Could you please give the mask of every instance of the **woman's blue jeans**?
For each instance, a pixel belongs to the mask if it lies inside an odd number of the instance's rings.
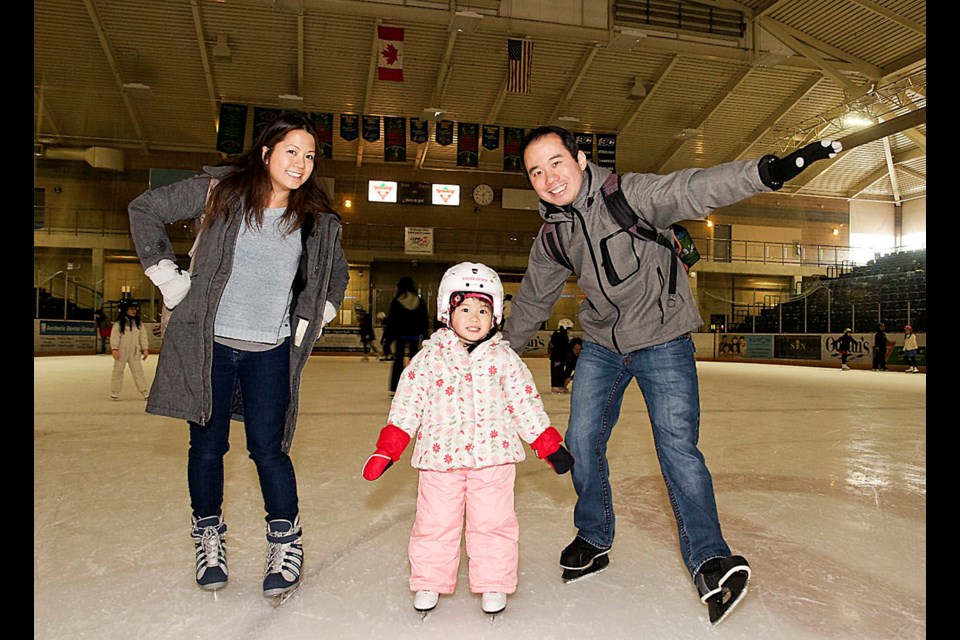
[[[636,379],[645,399],[652,427],[656,451],[677,525],[682,558],[692,577],[703,563],[712,558],[731,555],[721,533],[711,476],[697,447],[699,435],[699,392],[693,339],[687,334],[671,341],[621,355],[586,340],[578,360],[572,389],[570,421],[565,436],[566,443],[575,460],[572,477],[578,499],[574,512],[574,522],[580,537],[597,547],[609,548],[614,540],[615,520],[606,453],[608,441],[619,417],[624,393],[632,379]]]
[[[247,450],[257,469],[267,520],[284,519],[293,522],[298,513],[297,485],[291,458],[281,449],[289,400],[289,340],[271,350],[260,352],[241,351],[216,343],[213,348],[212,377],[212,415],[205,426],[190,421],[190,443],[188,459],[188,481],[193,517],[202,518],[221,513],[224,491],[224,457],[229,449],[229,438],[235,386],[239,385],[242,398]]]

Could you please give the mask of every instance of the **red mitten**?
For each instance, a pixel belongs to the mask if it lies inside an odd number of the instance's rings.
[[[362,473],[364,478],[371,481],[379,478],[394,462],[398,461],[411,438],[406,432],[394,425],[389,424],[381,430],[377,443],[375,452],[369,457],[364,465]]]
[[[540,459],[545,459],[557,474],[563,474],[569,471],[573,466],[574,460],[572,456],[561,444],[562,438],[555,428],[550,426],[530,445]]]

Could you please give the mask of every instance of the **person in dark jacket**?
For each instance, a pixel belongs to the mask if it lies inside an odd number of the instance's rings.
[[[879,323],[877,331],[874,335],[873,356],[872,370],[877,371],[887,371],[886,362],[886,353],[888,340],[885,331],[885,327],[884,323]]]
[[[559,126],[532,128],[521,143],[520,153],[528,180],[540,199],[539,212],[544,222],[531,247],[526,270],[501,333],[519,354],[542,322],[549,318],[571,274],[586,297],[577,314],[584,342],[572,388],[567,441],[577,463],[571,473],[578,500],[573,513],[578,536],[559,555],[565,579],[575,579],[607,566],[615,532],[614,502],[605,448],[619,417],[622,398],[631,380],[636,380],[645,398],[659,461],[679,533],[680,555],[714,624],[721,622],[745,594],[751,567],[742,555],[732,555],[721,531],[711,476],[698,446],[700,414],[697,370],[691,333],[704,323],[683,268],[677,276],[678,253],[636,231],[640,221],[656,229],[659,237],[673,238],[672,225],[684,220],[705,218],[714,210],[781,187],[815,161],[833,157],[843,149],[839,142],[819,141],[803,147],[781,159],[773,155],[719,164],[715,167],[682,169],[666,175],[631,172],[618,175],[587,160],[573,133]],[[619,192],[632,212],[632,226],[608,209],[604,195]]]
[[[359,337],[363,351],[363,361],[369,360],[369,355],[371,351],[375,352],[373,345],[375,338],[373,327],[372,315],[364,309],[362,305],[357,304],[355,307],[359,331]]]
[[[411,358],[419,351],[421,340],[428,334],[428,316],[426,304],[419,296],[413,279],[407,275],[399,279],[395,296],[390,304],[385,332],[385,342],[393,343],[393,353],[394,359],[391,373],[389,390],[391,395],[395,392],[402,372],[406,365],[405,357]]]
[[[841,370],[851,370],[847,363],[850,349],[853,342],[852,329],[847,328],[841,336],[836,341],[836,346],[841,358]]]
[[[217,590],[227,584],[226,527],[223,517],[224,464],[232,418],[243,421],[249,455],[257,467],[265,511],[267,550],[263,581],[264,597],[281,597],[299,585],[303,558],[296,477],[289,453],[298,415],[301,374],[324,325],[336,317],[348,283],[348,265],[342,249],[340,219],[314,170],[319,135],[307,114],[286,112],[267,123],[250,149],[221,166],[204,168],[202,174],[144,192],[129,204],[131,235],[145,273],[160,290],[165,308],[171,309],[147,406],[148,413],[187,420],[190,431],[187,477],[191,506],[197,584],[204,590]],[[200,223],[200,234],[192,252],[192,271],[179,268],[165,225],[190,218]]]
[[[573,328],[573,322],[565,318],[559,321],[557,329],[552,334],[548,346],[548,354],[550,365],[551,393],[568,393],[564,383],[564,373],[569,351],[569,342],[568,329]]]

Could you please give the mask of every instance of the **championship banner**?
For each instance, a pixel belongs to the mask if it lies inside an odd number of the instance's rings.
[[[597,134],[597,162],[598,166],[606,168],[616,172],[616,144],[617,138],[616,134]]]
[[[314,112],[309,115],[317,131],[319,147],[317,150],[318,157],[325,159],[332,159],[332,143],[333,113],[320,113]]]
[[[384,162],[406,162],[406,117],[384,117]]]
[[[504,145],[503,170],[508,171],[523,172],[522,159],[520,156],[520,147],[524,134],[524,128],[504,127]]]
[[[377,142],[380,138],[380,117],[372,115],[364,115],[362,118],[362,135],[363,139],[369,142]]]
[[[420,118],[410,118],[410,139],[417,144],[421,144],[427,142],[428,136],[428,122]]]
[[[457,166],[466,167],[478,167],[478,133],[479,125],[475,123],[470,123],[458,122],[457,158],[456,162]]]
[[[243,150],[248,109],[247,105],[242,105],[223,103],[220,107],[216,147],[217,151],[230,155],[239,153]]]
[[[436,123],[435,139],[436,143],[445,146],[451,144],[453,140],[453,121],[447,120],[442,120]]]
[[[594,134],[586,133],[575,132],[575,136],[578,147],[585,154],[587,161],[592,162],[594,161],[593,152],[593,148]]]
[[[357,139],[359,132],[359,116],[355,114],[340,114],[340,137],[345,140],[350,141]]]
[[[281,113],[282,109],[255,107],[254,112],[252,139],[255,143],[264,127]]]
[[[500,127],[496,125],[482,125],[482,143],[484,148],[488,150],[495,150],[499,147],[500,141]]]

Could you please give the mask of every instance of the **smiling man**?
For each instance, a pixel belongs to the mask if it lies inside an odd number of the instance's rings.
[[[751,568],[744,557],[732,554],[721,532],[711,477],[699,448],[699,392],[692,332],[703,324],[686,276],[678,278],[678,242],[671,226],[681,220],[707,217],[713,210],[765,191],[776,190],[815,160],[832,157],[842,149],[838,142],[815,142],[782,159],[773,156],[721,164],[709,169],[685,169],[666,175],[627,173],[619,177],[587,160],[572,133],[557,126],[534,128],[522,141],[521,152],[527,176],[540,199],[540,214],[544,221],[530,252],[528,266],[502,333],[519,354],[541,323],[548,319],[571,273],[586,296],[578,314],[584,337],[572,391],[566,440],[576,463],[571,474],[578,497],[573,517],[578,536],[560,554],[564,580],[573,580],[608,566],[615,522],[606,448],[628,384],[635,378],[647,404],[656,450],[677,524],[682,558],[715,625],[725,618],[746,591]]]

